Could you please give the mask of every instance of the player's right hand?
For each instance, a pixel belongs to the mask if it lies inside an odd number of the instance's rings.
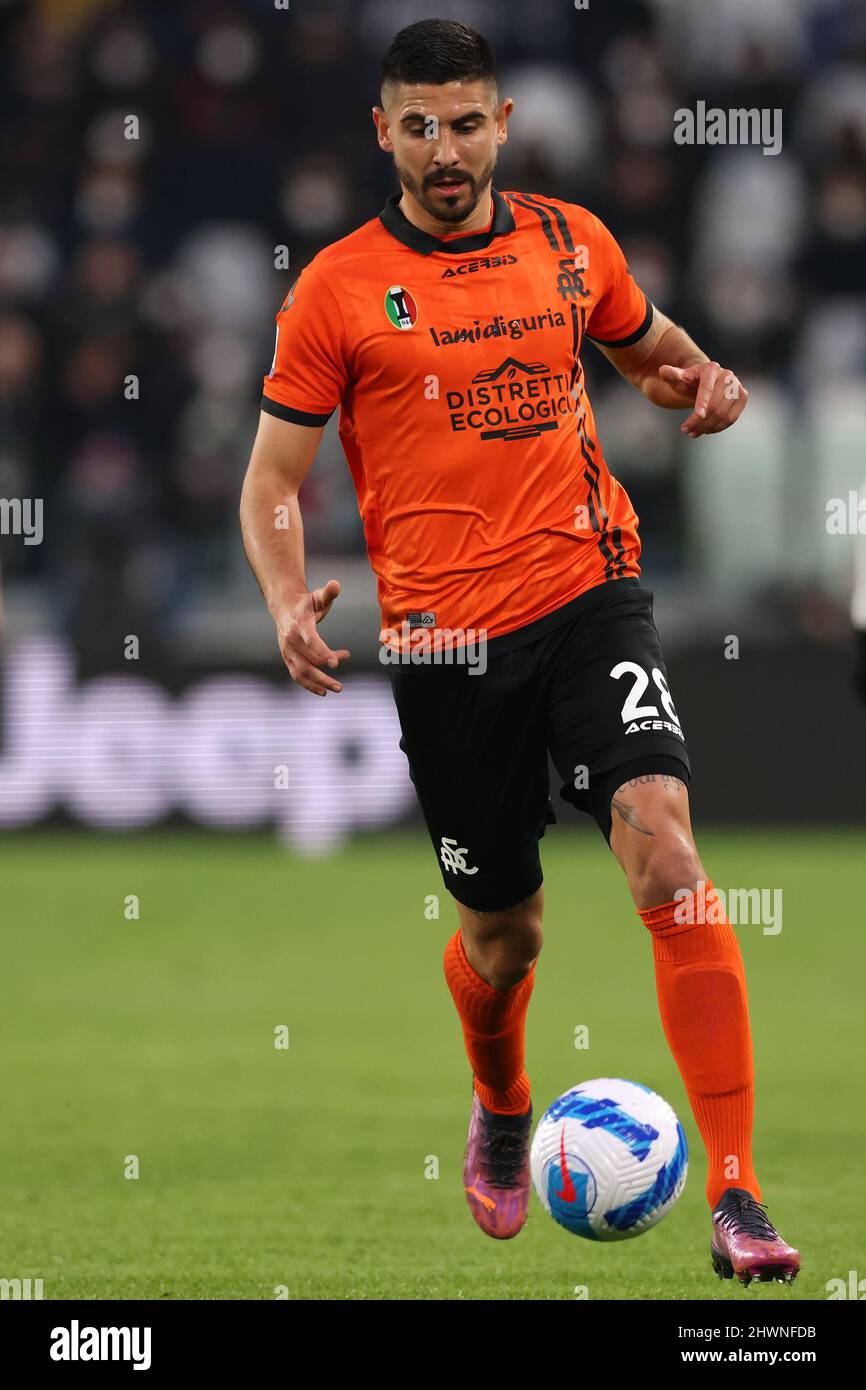
[[[340,591],[339,581],[331,580],[320,589],[299,594],[276,619],[277,634],[282,657],[293,681],[313,693],[323,697],[329,691],[340,693],[342,685],[320,668],[325,667],[336,668],[341,661],[350,657],[350,651],[343,649],[332,651],[316,632],[317,626],[327,614]]]

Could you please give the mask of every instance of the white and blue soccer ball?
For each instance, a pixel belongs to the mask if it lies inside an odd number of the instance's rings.
[[[658,1223],[669,1212],[683,1191],[689,1166],[685,1133],[673,1109],[662,1097],[645,1086],[623,1079],[602,1078],[583,1082],[554,1100],[539,1120],[531,1145],[531,1170],[536,1193],[549,1214],[568,1231],[593,1240],[612,1241],[635,1237]]]

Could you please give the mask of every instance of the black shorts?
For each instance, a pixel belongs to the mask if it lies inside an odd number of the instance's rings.
[[[479,911],[497,911],[530,897],[543,883],[538,841],[556,819],[550,799],[548,753],[562,781],[560,793],[564,800],[594,817],[609,844],[611,829],[611,799],[618,786],[636,775],[667,772],[689,783],[690,765],[682,730],[668,687],[666,669],[653,616],[653,594],[632,577],[602,583],[534,623],[489,641],[475,673],[469,664],[390,665],[389,669],[402,732],[401,742],[447,888],[458,901]]]

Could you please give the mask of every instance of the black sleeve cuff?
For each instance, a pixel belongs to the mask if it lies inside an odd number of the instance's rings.
[[[323,414],[317,414],[300,411],[263,395],[261,401],[261,410],[276,417],[293,423],[310,427],[319,427],[327,424],[333,413],[333,410]]]
[[[640,340],[648,330],[653,320],[654,314],[654,306],[645,294],[646,314],[641,324],[632,334],[617,340],[605,340],[597,338],[587,333],[586,337],[602,346],[616,349],[631,346]]]

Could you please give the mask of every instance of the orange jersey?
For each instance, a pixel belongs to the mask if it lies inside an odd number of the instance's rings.
[[[381,215],[319,253],[303,272],[276,316],[277,338],[272,369],[264,380],[263,410],[310,427],[324,424],[339,405],[339,433],[355,486],[385,629],[406,631],[403,624],[503,635],[541,618],[598,583],[640,574],[638,522],[627,493],[608,471],[584,385],[580,354],[584,336],[611,346],[626,346],[644,336],[654,308],[634,283],[617,242],[599,219],[582,207],[539,196],[494,191],[494,216],[487,232],[439,240],[408,223],[392,196]]]

